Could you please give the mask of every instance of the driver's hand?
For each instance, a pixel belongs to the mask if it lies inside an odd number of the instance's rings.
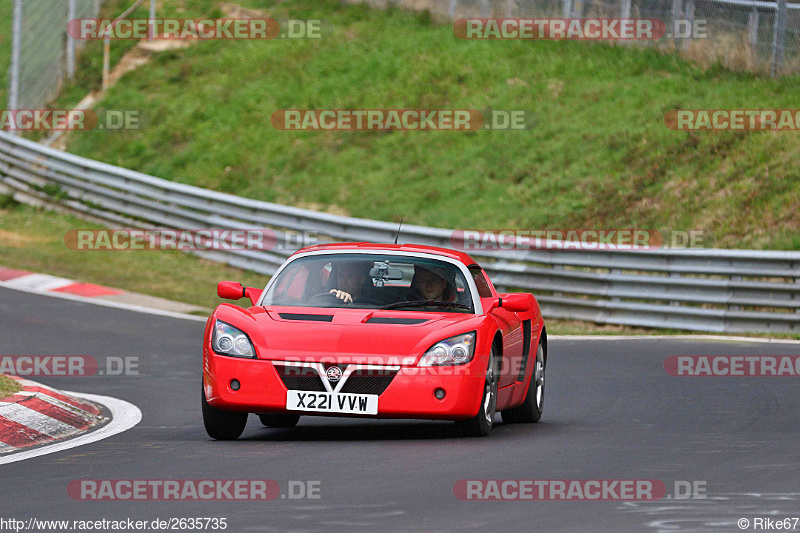
[[[340,290],[332,289],[329,293],[340,299],[345,303],[353,303],[353,298],[349,293]]]

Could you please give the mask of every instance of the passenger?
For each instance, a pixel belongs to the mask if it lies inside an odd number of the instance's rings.
[[[435,265],[415,265],[415,273],[411,283],[411,289],[406,298],[407,301],[431,301],[454,302],[457,300],[457,291],[454,283],[446,268]]]

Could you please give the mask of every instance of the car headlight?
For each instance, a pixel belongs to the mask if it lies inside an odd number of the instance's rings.
[[[431,366],[454,365],[464,364],[472,360],[474,353],[475,340],[476,332],[463,333],[438,342],[426,351],[419,363],[419,366]]]
[[[251,342],[247,335],[240,330],[220,320],[216,320],[212,340],[212,347],[217,354],[238,357],[255,358],[255,351]]]

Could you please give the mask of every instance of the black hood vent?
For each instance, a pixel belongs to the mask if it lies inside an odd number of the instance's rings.
[[[296,313],[279,313],[279,315],[282,319],[289,320],[310,321],[327,322],[331,322],[333,318],[333,315],[310,314]]]
[[[385,324],[395,324],[410,325],[423,323],[429,321],[429,319],[423,318],[413,318],[391,317],[372,317],[366,321],[366,323]]]

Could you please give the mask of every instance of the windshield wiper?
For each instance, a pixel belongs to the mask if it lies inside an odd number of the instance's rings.
[[[386,310],[407,307],[443,306],[460,308],[463,309],[471,309],[471,306],[455,302],[451,302],[428,300],[417,300],[417,301],[395,302],[397,303],[390,304],[381,308],[382,310]]]

